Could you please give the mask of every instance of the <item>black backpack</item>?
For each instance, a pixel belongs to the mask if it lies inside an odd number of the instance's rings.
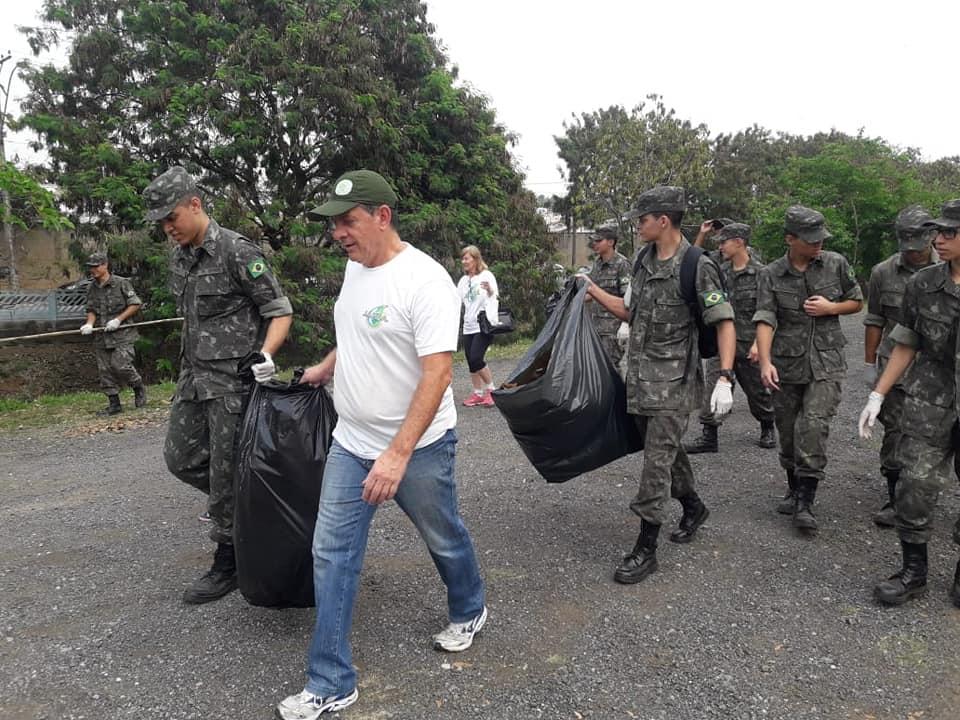
[[[696,295],[696,271],[700,257],[705,253],[701,247],[690,245],[681,263],[680,272],[681,294],[696,321],[698,329],[698,348],[700,357],[705,359],[717,357],[719,353],[715,326],[705,325],[702,314]],[[633,268],[633,276],[635,277],[645,256],[650,250],[652,244],[647,244],[637,255]],[[726,291],[722,274],[718,269],[718,276],[722,290]],[[714,262],[708,255],[707,259]]]

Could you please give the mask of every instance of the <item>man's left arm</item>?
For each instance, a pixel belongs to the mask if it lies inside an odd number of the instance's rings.
[[[402,424],[387,449],[377,458],[363,483],[362,499],[371,504],[379,504],[393,498],[403,477],[410,458],[418,442],[433,420],[439,407],[444,394],[453,377],[451,352],[440,352],[420,357],[421,376]]]
[[[863,303],[863,295],[852,268],[843,256],[839,256],[840,260],[838,271],[841,281],[841,287],[843,293],[839,301],[833,302],[819,295],[808,298],[804,303],[804,310],[809,316],[818,317],[832,315],[845,315],[857,313],[861,310]]]
[[[120,325],[139,311],[141,307],[142,303],[132,286],[129,280],[125,279],[120,283],[120,290],[126,304],[124,310],[112,319],[104,324],[105,330],[112,332],[119,329]]]
[[[265,362],[253,366],[255,378],[261,382],[273,377],[275,366],[272,357],[282,346],[292,325],[292,306],[261,253],[251,242],[238,242],[237,255],[237,272],[243,292],[256,304],[261,317],[268,321],[265,337],[260,350],[265,357]]]

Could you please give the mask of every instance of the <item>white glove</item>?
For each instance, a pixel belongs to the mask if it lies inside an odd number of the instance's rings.
[[[93,325],[89,323],[86,323],[80,327],[80,333],[85,336],[93,334]]]
[[[730,412],[733,405],[732,388],[732,384],[723,380],[718,380],[711,396],[711,412],[718,415],[724,415]]]
[[[624,321],[619,325],[617,332],[616,337],[618,341],[621,345],[625,345],[629,339],[630,331],[630,327],[628,323]]]
[[[117,330],[120,326],[121,322],[118,318],[113,318],[105,324],[104,329],[107,332],[113,332]]]
[[[875,387],[878,376],[877,364],[875,363],[865,363],[865,371],[866,383],[869,388]]]
[[[870,439],[872,430],[882,406],[885,396],[873,391],[869,395],[867,403],[860,415],[858,427],[860,437],[864,439]]]
[[[272,378],[276,372],[276,367],[271,354],[261,349],[261,353],[265,358],[264,362],[253,364],[251,369],[257,382],[262,383],[266,382]]]

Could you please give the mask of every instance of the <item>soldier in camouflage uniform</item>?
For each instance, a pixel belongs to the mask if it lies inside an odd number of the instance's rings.
[[[618,233],[615,228],[601,228],[589,238],[590,244],[597,256],[589,274],[591,281],[608,293],[617,297],[623,297],[630,283],[632,269],[629,260],[617,251]],[[623,353],[617,334],[622,321],[598,303],[594,302],[591,305],[591,316],[605,350],[616,368],[620,368],[620,361]]]
[[[122,411],[119,395],[122,386],[126,384],[134,390],[135,406],[139,408],[147,405],[146,392],[141,378],[134,365],[134,343],[139,337],[136,328],[125,327],[139,310],[142,303],[130,281],[126,278],[110,273],[106,254],[97,252],[90,255],[86,263],[93,280],[88,287],[86,299],[86,320],[80,329],[81,335],[92,335],[94,327],[102,327],[104,331],[95,335],[94,344],[100,384],[108,399],[108,406],[96,414],[103,416],[116,414]]]
[[[756,254],[750,252],[749,242],[752,231],[748,225],[740,223],[729,223],[716,233],[716,240],[724,261],[721,265],[721,274],[735,314],[735,324],[737,345],[734,366],[735,375],[747,398],[750,412],[760,424],[760,436],[756,443],[763,448],[772,448],[776,446],[775,420],[771,391],[763,385],[760,375],[755,337],[756,333],[753,317],[757,307],[758,283],[760,272],[764,266]]]
[[[724,418],[712,414],[709,405],[709,398],[705,398],[704,405],[700,408],[699,419],[701,426],[701,434],[691,442],[684,443],[684,449],[688,454],[715,453],[719,451],[719,430]],[[693,244],[698,247],[710,247],[706,254],[721,267],[725,261],[720,247],[722,228],[737,223],[729,218],[719,218],[703,221]],[[715,357],[703,360],[706,387],[714,386],[719,376],[719,358]],[[776,441],[771,420],[771,426],[765,430],[761,427],[761,437],[758,443],[761,447],[768,448],[775,447]],[[752,247],[747,245],[746,250],[750,263],[750,267],[762,267],[761,255]],[[738,344],[740,348],[742,331],[746,330],[739,321],[741,313],[735,306]],[[748,319],[749,330],[746,334],[752,339],[755,333],[751,320],[753,311],[751,310]],[[750,410],[757,418],[753,403]],[[754,305],[756,295],[754,286],[753,297]],[[729,293],[731,289],[728,284],[725,289]],[[724,275],[724,283],[729,282]]]
[[[896,525],[902,549],[902,567],[893,576],[875,586],[874,597],[883,604],[898,605],[925,592],[927,585],[927,547],[931,534],[931,518],[939,496],[949,477],[953,458],[957,450],[959,397],[956,373],[958,368],[958,324],[960,320],[960,198],[944,204],[940,217],[930,222],[937,232],[933,243],[942,262],[919,270],[907,281],[899,322],[889,334],[894,346],[885,369],[860,416],[859,427],[860,435],[867,438],[885,403],[885,398],[902,376],[904,396],[901,425],[902,434],[897,455],[901,469],[895,500]],[[960,608],[960,566],[958,562],[950,595],[954,605]],[[960,524],[954,526],[953,541],[960,545]]]
[[[895,225],[899,251],[874,267],[871,273],[867,296],[867,314],[863,322],[865,326],[864,357],[866,364],[875,370],[874,379],[882,375],[894,344],[889,334],[900,319],[904,293],[906,284],[916,271],[933,263],[932,241],[934,233],[923,225],[933,219],[921,206],[909,206],[898,215]],[[885,428],[880,452],[881,474],[887,479],[888,501],[874,516],[874,523],[883,527],[895,526],[894,499],[901,468],[897,453],[901,435],[901,417],[905,397],[902,385],[898,383],[886,394],[879,419]]]
[[[164,232],[178,244],[171,258],[170,287],[180,313],[184,318],[180,356],[181,366],[163,454],[169,470],[181,480],[208,494],[208,511],[212,521],[210,536],[218,545],[211,570],[192,584],[184,593],[184,602],[196,604],[215,600],[236,588],[236,570],[233,546],[233,514],[234,438],[249,387],[238,375],[238,361],[259,349],[264,361],[253,365],[255,380],[262,382],[274,375],[273,353],[283,344],[292,321],[292,309],[258,247],[239,234],[221,227],[205,213],[195,181],[182,167],[173,167],[150,183],[143,193],[149,221],[159,222]]]
[[[793,515],[793,525],[801,531],[817,531],[817,523],[812,510],[818,484],[823,480],[827,462],[826,447],[830,424],[841,399],[841,382],[847,373],[843,348],[846,342],[840,326],[839,316],[858,312],[862,306],[862,294],[852,269],[841,254],[822,250],[823,241],[831,237],[825,226],[822,213],[796,204],[787,210],[785,221],[787,253],[761,270],[756,313],[753,318],[757,331],[756,339],[762,380],[773,392],[774,409],[780,441],[780,462],[786,473],[789,491],[777,511]]]
[[[630,216],[638,220],[638,239],[647,244],[625,297],[618,299],[591,283],[587,292],[615,315],[631,324],[627,352],[626,404],[645,440],[644,463],[637,495],[630,504],[631,510],[641,517],[641,530],[633,550],[619,564],[613,577],[618,583],[638,583],[658,569],[656,550],[660,529],[666,518],[666,500],[671,496],[679,500],[684,510],[678,529],[669,536],[672,542],[689,543],[710,513],[696,492],[692,469],[681,442],[690,412],[701,404],[704,391],[703,373],[697,344],[698,324],[680,289],[680,269],[684,257],[691,247],[679,231],[685,205],[683,188],[662,186],[643,192]],[[696,296],[705,324],[716,325],[721,364],[721,377],[713,390],[713,411],[723,415],[732,405],[731,389],[735,343],[733,311],[724,294],[717,265],[705,255],[698,260],[695,282]]]

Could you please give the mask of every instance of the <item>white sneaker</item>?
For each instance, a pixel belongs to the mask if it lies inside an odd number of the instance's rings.
[[[480,632],[487,619],[487,609],[485,605],[480,615],[467,622],[459,623],[451,623],[442,631],[433,637],[434,649],[450,652],[459,652],[468,649],[472,644],[474,636]]]
[[[345,695],[324,697],[318,696],[305,690],[295,695],[289,696],[276,707],[277,715],[284,720],[314,720],[324,713],[335,713],[352,705],[358,698],[358,690],[354,689],[351,693]]]

